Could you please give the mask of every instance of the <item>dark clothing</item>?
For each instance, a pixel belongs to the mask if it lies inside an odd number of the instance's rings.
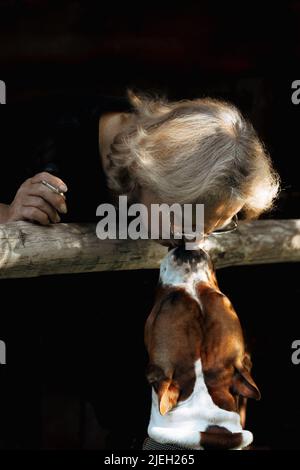
[[[113,111],[130,112],[132,107],[127,99],[102,97],[66,113],[58,120],[51,136],[43,142],[34,155],[35,173],[48,168],[53,164],[57,166],[57,174],[67,185],[69,189],[67,196],[68,213],[63,221],[70,222],[90,222],[96,220],[96,209],[99,204],[110,200],[106,184],[106,179],[102,167],[99,149],[99,120],[102,114]]]
[[[53,420],[59,422],[55,417],[56,411],[49,408],[47,399],[54,394],[66,397],[74,397],[92,404],[100,424],[110,432],[110,444],[111,448],[129,447],[135,439],[144,439],[150,410],[150,391],[144,377],[146,355],[143,340],[143,326],[151,307],[158,273],[146,271],[142,277],[139,271],[50,276],[33,279],[1,280],[0,285],[3,304],[8,304],[10,308],[2,312],[0,338],[6,340],[8,351],[8,363],[5,370],[6,375],[1,392],[4,397],[0,404],[0,448],[2,433],[3,447],[36,448],[49,445],[47,428],[53,428]],[[41,106],[18,110],[6,107],[6,131],[1,134],[7,145],[2,168],[6,175],[5,183],[0,189],[0,202],[10,203],[19,186],[25,179],[44,169],[50,164],[58,170],[59,175],[69,187],[67,195],[68,214],[62,217],[62,222],[94,222],[97,206],[109,198],[99,152],[98,135],[99,117],[106,111],[131,111],[127,99],[104,98],[94,99],[81,103],[50,106],[46,109]],[[62,414],[59,426],[62,434],[64,426],[73,427]],[[68,436],[62,444],[68,446]]]
[[[126,98],[100,97],[92,99],[88,99],[83,103],[70,104],[66,103],[64,107],[44,109],[36,106],[29,113],[17,108],[8,120],[2,113],[2,143],[5,138],[7,155],[1,159],[2,170],[5,175],[6,187],[0,188],[0,202],[10,203],[19,185],[27,178],[39,172],[49,168],[66,183],[69,189],[67,196],[68,215],[62,217],[64,222],[91,222],[96,220],[96,209],[99,204],[110,199],[108,194],[105,175],[102,168],[99,146],[99,118],[106,112],[118,111],[123,112],[131,112],[131,106]]]

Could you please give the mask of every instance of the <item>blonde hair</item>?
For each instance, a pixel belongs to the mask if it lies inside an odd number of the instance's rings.
[[[114,139],[109,156],[108,185],[117,194],[124,194],[131,198],[141,186],[151,191],[161,202],[174,203],[202,203],[211,208],[234,200],[242,203],[247,218],[256,217],[271,207],[279,189],[279,178],[273,168],[269,157],[252,126],[241,114],[235,106],[225,102],[208,98],[170,102],[163,98],[155,98],[144,95],[137,95],[128,90],[128,94],[133,110],[133,118],[128,126]]]

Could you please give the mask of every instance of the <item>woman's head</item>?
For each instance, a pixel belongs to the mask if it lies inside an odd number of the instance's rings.
[[[279,179],[272,167],[270,159],[252,126],[232,104],[208,98],[174,102],[135,95],[129,91],[129,97],[133,107],[133,114],[127,126],[115,138],[109,155],[108,184],[115,193],[124,194],[133,199],[139,198],[172,204],[197,203],[205,205],[205,221],[208,231],[222,224],[236,212],[242,210],[246,218],[258,217],[261,213],[270,208],[278,192]]]

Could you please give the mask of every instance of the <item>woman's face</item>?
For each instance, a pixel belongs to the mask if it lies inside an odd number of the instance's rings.
[[[232,219],[241,209],[243,205],[239,202],[235,201],[228,206],[228,204],[220,204],[219,206],[215,207],[213,211],[209,212],[204,210],[204,233],[208,234],[216,230],[222,229],[230,223]],[[139,195],[139,202],[147,207],[148,217],[148,227],[150,227],[151,222],[151,204],[160,204],[164,201],[157,200],[159,199],[150,191],[142,188]],[[161,240],[162,244],[168,244],[168,240]],[[160,231],[160,237],[161,235],[161,227],[159,227]]]
[[[227,204],[221,204],[213,210],[213,211],[210,215],[209,213],[205,215],[205,233],[209,234],[210,233],[216,230],[224,229],[231,221],[234,216],[242,209],[243,205],[242,203],[236,201],[230,202],[230,206]]]

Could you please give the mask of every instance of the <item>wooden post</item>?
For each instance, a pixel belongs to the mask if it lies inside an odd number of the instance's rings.
[[[148,240],[133,241],[129,240],[100,240],[96,237],[95,224],[60,224],[44,227],[24,222],[16,222],[0,226],[0,278],[18,278],[71,273],[139,269],[158,269],[161,261],[168,249],[155,242]],[[205,240],[204,248],[209,251],[214,261],[216,268],[239,265],[259,264],[300,261],[300,220],[262,220],[246,223],[241,223],[235,232],[219,235],[211,235]]]

